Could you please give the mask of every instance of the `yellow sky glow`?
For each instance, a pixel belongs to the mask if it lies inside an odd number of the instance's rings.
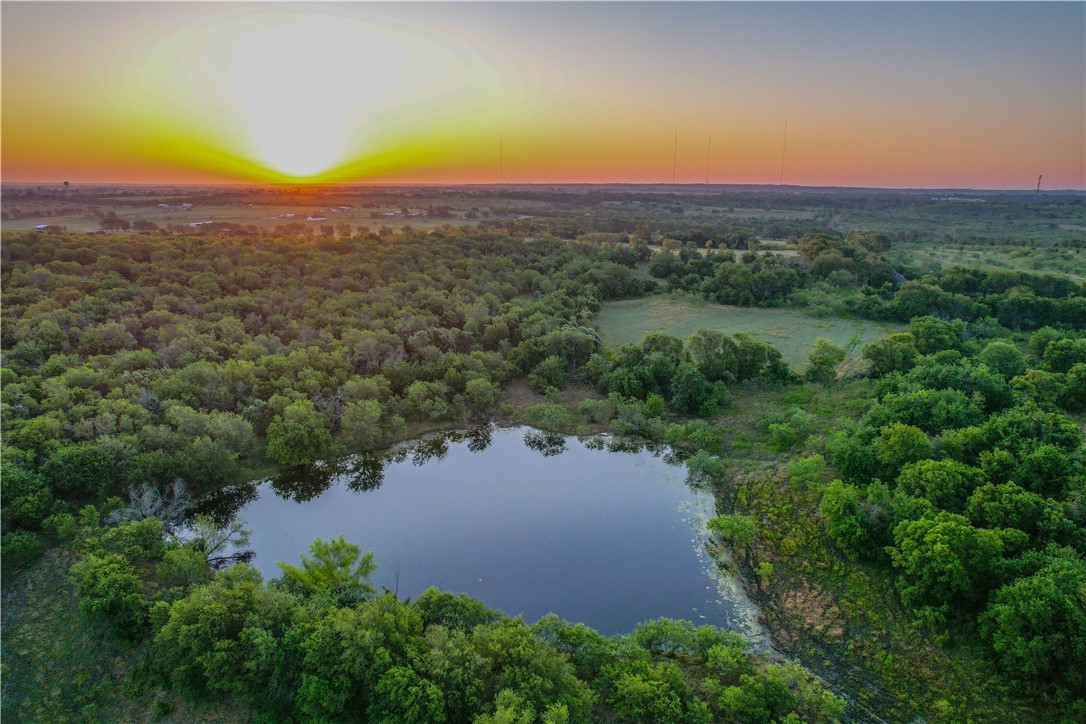
[[[4,181],[61,182],[474,182],[668,182],[693,183],[709,179],[717,183],[778,183],[785,119],[789,125],[784,182],[823,185],[1023,188],[1044,172],[1048,188],[1086,186],[1085,41],[1074,32],[1075,6],[1032,9],[1016,4],[697,4],[669,7],[652,4],[251,5],[178,3],[3,3],[2,172]]]

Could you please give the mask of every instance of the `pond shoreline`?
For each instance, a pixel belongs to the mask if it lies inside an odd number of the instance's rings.
[[[277,560],[297,560],[261,537],[269,522],[268,510],[282,509],[289,519],[277,528],[276,538],[295,536],[295,529],[311,530],[310,535],[334,535],[362,524],[356,519],[342,521],[340,508],[361,505],[358,515],[367,520],[372,506],[393,505],[386,514],[407,517],[402,529],[389,529],[385,521],[371,520],[355,531],[358,543],[373,544],[379,560],[391,561],[406,550],[413,551],[402,562],[409,574],[426,565],[415,542],[405,543],[413,530],[424,530],[444,545],[453,570],[463,565],[461,547],[476,545],[477,527],[504,525],[491,520],[473,521],[474,508],[456,513],[457,498],[441,488],[460,484],[458,495],[470,495],[482,478],[496,477],[505,481],[476,504],[481,508],[498,505],[488,517],[521,514],[500,508],[502,495],[515,495],[503,487],[536,468],[547,467],[564,480],[544,478],[520,489],[539,510],[539,519],[521,519],[529,534],[546,541],[550,528],[561,528],[584,547],[566,549],[562,569],[607,551],[622,556],[593,573],[573,570],[584,579],[578,586],[606,585],[624,570],[636,570],[641,588],[636,597],[661,604],[655,616],[649,604],[631,606],[630,593],[591,609],[612,605],[614,616],[629,616],[633,610],[646,610],[645,615],[610,633],[625,633],[636,623],[662,615],[721,626],[745,634],[754,650],[766,654],[774,648],[760,622],[760,611],[748,597],[734,567],[721,562],[720,547],[710,536],[706,523],[715,513],[715,499],[710,488],[690,482],[681,452],[665,444],[604,433],[581,435],[549,433],[523,425],[492,424],[479,427],[458,427],[403,440],[378,453],[356,454],[321,462],[304,469],[283,470],[272,478],[256,479],[227,493],[200,500],[204,512],[227,499],[218,519],[239,515],[251,523],[254,510],[260,522],[253,542],[266,576],[275,575],[268,565],[269,549]],[[692,590],[663,585],[646,597],[646,588],[679,574],[670,569],[694,552],[693,566],[701,572],[703,595],[715,600],[680,613]],[[537,555],[537,541],[529,547],[516,548],[503,559],[490,560],[480,551],[481,561],[502,570],[520,557]],[[428,516],[426,501],[436,495],[445,502],[447,517],[461,519],[455,524],[439,517],[427,518],[420,529],[416,515]],[[491,584],[480,571],[466,592],[499,609],[504,606],[476,592]],[[321,501],[317,521],[295,502],[311,505],[327,494],[339,502]],[[659,509],[659,495],[677,495],[690,501],[667,513],[679,498]],[[384,568],[395,571],[395,581],[374,581],[400,590],[399,563],[390,563]],[[446,478],[439,489],[429,489],[420,478]],[[465,481],[458,478],[464,465],[493,465],[473,470]],[[459,589],[447,579],[427,581],[440,588]],[[382,488],[386,472],[392,474],[393,490]],[[517,535],[516,529],[498,528],[500,535]],[[484,464],[487,449],[499,458]],[[572,621],[567,608],[554,611]],[[520,456],[511,470],[507,456]],[[542,604],[557,592],[546,589]],[[599,454],[628,454],[605,460]],[[559,599],[573,595],[558,588]],[[570,514],[580,521],[570,528]],[[659,537],[660,550],[649,544]],[[535,564],[558,565],[552,559]],[[630,579],[619,590],[634,584]]]

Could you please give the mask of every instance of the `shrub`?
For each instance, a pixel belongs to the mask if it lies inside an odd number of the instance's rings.
[[[17,531],[4,534],[0,540],[0,560],[2,564],[4,574],[9,574],[21,569],[41,555],[43,551],[43,546],[38,536],[28,531]]]

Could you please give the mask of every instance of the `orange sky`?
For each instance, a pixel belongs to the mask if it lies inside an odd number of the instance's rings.
[[[671,182],[694,183],[710,178],[713,183],[776,183],[780,180],[790,184],[902,187],[1030,188],[1043,172],[1045,189],[1086,187],[1086,5],[1081,3],[423,4],[355,4],[4,3],[0,7],[3,25],[1,170],[4,181],[73,182],[347,181],[424,183]]]

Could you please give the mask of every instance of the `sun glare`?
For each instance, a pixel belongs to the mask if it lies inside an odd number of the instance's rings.
[[[241,38],[231,52],[225,78],[259,161],[276,170],[297,178],[314,176],[342,162],[354,135],[361,129],[366,111],[388,91],[401,82],[404,70],[403,51],[393,43],[355,23],[346,23],[323,17],[311,17],[260,30]]]
[[[146,145],[145,152],[171,163],[194,163],[227,176],[242,176],[271,182],[318,183],[391,174],[409,165],[425,164],[432,152],[435,129],[447,137],[474,131],[480,120],[480,109],[495,108],[503,85],[498,74],[458,38],[428,34],[403,22],[391,22],[378,13],[363,19],[329,11],[299,11],[265,5],[257,16],[245,9],[225,10],[221,22],[174,31],[165,37],[146,41],[147,52],[128,85],[137,89],[129,108],[145,127],[156,129],[157,141]]]
[[[463,150],[465,137],[491,132],[489,114],[503,103],[508,83],[500,71],[478,54],[471,35],[392,20],[381,11],[364,8],[301,10],[271,4],[220,9],[216,22],[166,30],[162,36],[140,38],[139,63],[126,66],[124,102],[131,118],[148,136],[140,151],[165,163],[203,168],[224,176],[275,182],[318,183],[360,178],[392,177],[403,169],[432,165],[440,150]]]

